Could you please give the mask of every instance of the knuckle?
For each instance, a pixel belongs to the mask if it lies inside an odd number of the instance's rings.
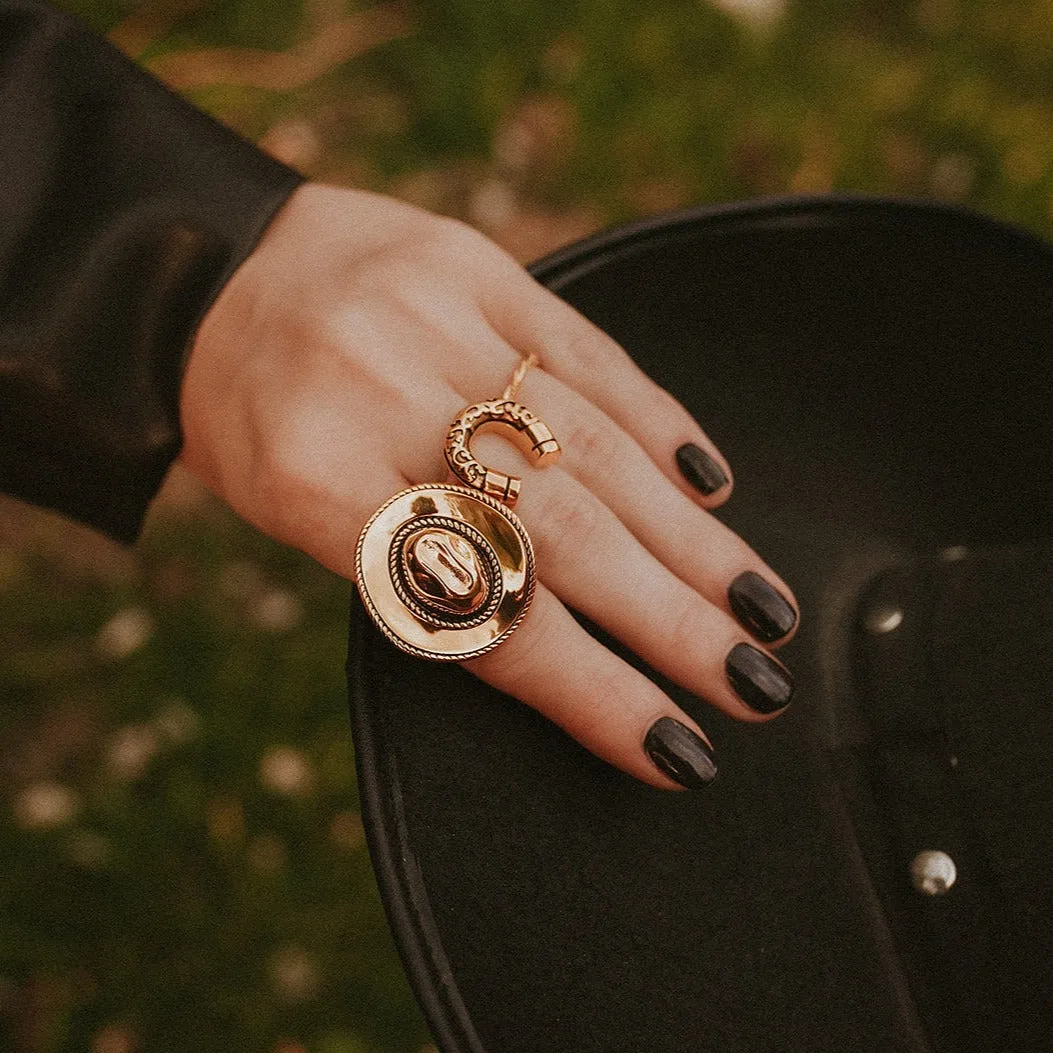
[[[449,273],[451,261],[455,261],[460,266],[471,266],[495,252],[496,246],[481,233],[462,221],[451,217],[439,216],[429,226],[424,237],[418,239],[412,246],[411,258],[415,260],[427,259],[429,269],[440,267],[440,273]]]
[[[636,368],[626,350],[605,332],[583,316],[574,315],[567,318],[563,344],[567,355],[577,369],[583,372],[606,372],[612,369],[620,370],[628,366]]]
[[[403,288],[416,280],[420,272],[420,258],[410,252],[409,247],[396,243],[378,250],[365,259],[356,264],[350,287],[358,290],[361,298]]]
[[[702,620],[699,617],[695,604],[686,599],[674,604],[667,613],[664,636],[670,654],[693,654],[698,652],[700,639],[704,639]]]
[[[371,307],[361,298],[355,297],[330,310],[324,311],[305,321],[308,328],[305,350],[308,354],[314,348],[338,358],[343,357],[360,341],[370,339],[378,326]]]
[[[614,437],[609,429],[590,415],[579,420],[567,437],[565,446],[573,461],[581,467],[610,460],[617,455]]]
[[[556,487],[546,504],[544,512],[548,535],[560,543],[553,546],[557,551],[548,555],[548,559],[560,562],[580,558],[581,545],[587,541],[591,541],[606,532],[607,525],[602,507],[596,499],[582,487],[576,486]]]
[[[437,242],[444,246],[451,245],[469,247],[474,247],[483,244],[490,244],[489,240],[477,230],[465,222],[453,217],[440,216],[436,218],[434,230]]]
[[[575,362],[578,369],[584,373],[601,373],[609,369],[617,359],[618,345],[586,326],[576,326],[573,332],[569,334],[566,343],[569,356]]]

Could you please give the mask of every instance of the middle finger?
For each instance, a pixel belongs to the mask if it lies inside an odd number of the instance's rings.
[[[757,641],[767,644],[782,644],[791,637],[798,623],[798,611],[789,588],[742,538],[682,492],[658,468],[640,444],[592,402],[543,369],[535,368],[527,373],[517,398],[544,419],[564,450],[559,466],[579,481],[616,515],[635,538],[674,574],[745,627]],[[488,447],[497,467],[521,476],[522,461],[500,443]],[[506,363],[509,374],[520,356],[495,336],[491,362]],[[479,356],[478,347],[466,351],[461,361]],[[477,443],[487,442],[487,436],[479,436]],[[531,487],[538,473],[530,473]],[[459,388],[459,377],[451,382]]]
[[[558,467],[532,476],[516,507],[534,541],[540,578],[562,599],[623,642],[658,671],[742,721],[764,719],[784,709],[792,697],[793,679],[781,664],[747,638],[737,621],[678,577],[635,538],[614,513],[583,484]]]
[[[750,641],[732,615],[676,574],[642,543],[601,499],[563,467],[555,466],[542,471],[529,471],[517,508],[535,545],[539,577],[558,597],[622,641],[658,671],[737,718],[757,721],[781,711],[789,703],[793,689],[792,678],[782,665]],[[484,463],[522,475],[523,463],[511,445],[494,434],[478,434],[473,442],[473,453]],[[418,457],[397,466],[413,481],[438,478],[441,421],[433,409],[435,440],[416,446]],[[449,388],[440,400],[445,406],[441,419],[449,421],[468,401]],[[693,516],[704,517],[708,514],[690,504]],[[540,407],[548,415],[550,405]]]

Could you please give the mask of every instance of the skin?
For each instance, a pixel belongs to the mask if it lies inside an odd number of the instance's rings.
[[[731,474],[730,467],[685,409],[641,371],[614,341],[537,283],[504,251],[469,227],[379,195],[306,183],[292,195],[257,247],[225,287],[201,324],[186,370],[181,401],[185,465],[248,522],[351,579],[357,534],[375,509],[403,487],[448,478],[441,447],[450,421],[463,406],[501,393],[523,353],[536,351],[541,365],[528,372],[518,398],[548,424],[565,451],[558,465],[536,472],[500,436],[478,435],[472,447],[479,460],[525,479],[517,510],[535,545],[539,583],[531,610],[519,629],[494,652],[462,664],[485,681],[537,709],[598,755],[656,788],[681,789],[655,768],[641,747],[649,727],[665,715],[703,732],[663,691],[581,629],[566,608],[579,609],[668,677],[739,720],[765,721],[739,701],[724,676],[724,656],[740,641],[759,645],[733,617],[726,599],[729,582],[744,570],[757,571],[794,603],[790,590],[743,540],[707,512],[729,498],[731,483],[707,499],[687,484],[677,468],[674,451],[686,441],[699,444]]]

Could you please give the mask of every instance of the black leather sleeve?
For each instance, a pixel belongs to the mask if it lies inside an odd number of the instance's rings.
[[[180,99],[76,20],[37,0],[0,0],[0,490],[81,520],[127,544],[137,536],[148,504],[181,445],[178,403],[183,356],[204,313],[301,178]]]

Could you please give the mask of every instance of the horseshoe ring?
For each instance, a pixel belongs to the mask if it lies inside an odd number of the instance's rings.
[[[502,396],[465,407],[452,422],[443,448],[454,481],[413,486],[392,496],[369,518],[357,541],[355,561],[356,583],[365,608],[378,628],[394,645],[415,656],[440,661],[462,661],[485,654],[503,642],[520,625],[534,596],[536,577],[532,543],[519,517],[512,511],[521,490],[521,480],[488,467],[477,460],[469,447],[473,436],[486,428],[510,438],[537,468],[557,462],[562,449],[544,422],[515,399],[520,385],[536,355],[523,358]]]

